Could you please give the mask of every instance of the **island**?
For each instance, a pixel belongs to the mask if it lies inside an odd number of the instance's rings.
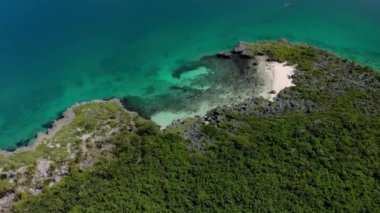
[[[190,78],[191,72],[204,68],[214,71],[197,75],[187,87],[173,87],[170,95],[163,95],[144,100],[133,97],[123,97],[77,104],[65,111],[46,133],[39,133],[31,146],[20,148],[12,152],[4,151],[0,152],[0,212],[48,212],[195,211],[199,212],[216,211],[239,212],[250,211],[325,211],[374,212],[380,208],[380,142],[380,73],[370,68],[306,44],[294,44],[283,40],[253,43],[241,42],[232,50],[205,57],[174,70],[172,75],[177,78]],[[203,82],[216,86],[204,87]]]

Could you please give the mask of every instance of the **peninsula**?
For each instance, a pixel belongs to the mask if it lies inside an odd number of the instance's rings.
[[[369,68],[306,44],[292,44],[284,40],[252,43],[241,41],[233,50],[204,57],[172,71],[174,77],[189,82],[188,86],[171,88],[170,93],[143,99],[132,97],[123,97],[77,104],[65,111],[62,118],[55,121],[47,133],[40,133],[32,146],[20,148],[13,152],[0,152],[0,212],[18,212],[147,211],[202,211],[218,210],[231,212],[272,210],[277,211],[377,211],[380,207],[380,169],[379,165],[380,147],[380,74]]]

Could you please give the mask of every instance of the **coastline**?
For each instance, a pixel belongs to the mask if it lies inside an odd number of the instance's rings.
[[[34,151],[38,146],[51,139],[55,136],[60,129],[65,126],[70,124],[75,118],[75,109],[79,107],[87,104],[98,103],[115,103],[121,105],[119,106],[123,106],[119,98],[112,98],[114,99],[104,100],[98,99],[93,101],[83,102],[77,103],[70,107],[65,110],[62,114],[61,118],[53,121],[52,126],[48,128],[46,132],[41,132],[37,133],[35,138],[32,143],[26,146],[20,147],[12,151],[0,150],[0,156],[8,157],[18,153],[29,151]]]
[[[245,58],[247,57],[257,61],[257,73],[256,77],[260,84],[253,92],[253,96],[262,97],[272,102],[282,90],[288,87],[295,86],[290,77],[294,74],[297,65],[288,66],[286,62],[281,63],[276,61],[268,61],[269,57],[264,55],[258,56],[250,56],[249,51],[250,51],[245,42],[240,42],[238,46],[232,51],[224,55],[219,53],[215,56],[220,58],[227,59],[231,59],[231,54],[235,54],[239,57]],[[19,147],[12,151],[0,150],[0,156],[4,156],[7,157],[22,152],[35,150],[38,146],[51,139],[52,139],[61,128],[69,124],[74,120],[75,116],[74,110],[78,107],[86,104],[97,103],[117,103],[125,109],[121,99],[115,98],[114,99],[104,100],[96,100],[85,102],[77,103],[65,110],[60,117],[60,119],[54,120],[50,128],[49,128],[44,132],[37,133],[35,138],[32,143],[26,146]],[[163,128],[164,129],[177,121],[182,121],[188,118],[199,116],[205,116],[207,112],[219,106],[232,105],[243,101],[248,97],[242,96],[230,103],[229,99],[226,94],[220,94],[220,100],[225,100],[218,104],[205,103],[201,104],[199,109],[196,112],[186,111],[173,112],[169,111],[161,111],[153,115],[150,119]]]
[[[177,118],[184,115],[180,110],[193,108],[171,108],[169,104],[157,109],[156,119],[167,122],[169,127],[161,132],[150,122],[145,125],[141,123],[140,117],[127,115],[129,106],[124,104],[123,99],[97,100],[75,104],[66,110],[61,117],[52,123],[52,127],[45,133],[39,133],[31,147],[23,147],[13,152],[7,152],[9,158],[0,159],[5,164],[0,167],[0,172],[12,186],[0,200],[0,207],[10,208],[18,199],[19,192],[26,192],[32,196],[42,193],[44,189],[53,185],[77,172],[94,165],[98,156],[114,155],[113,150],[117,150],[119,136],[129,138],[133,133],[141,136],[153,134],[170,133],[184,139],[191,150],[203,151],[223,130],[232,135],[236,129],[240,134],[225,137],[231,142],[231,148],[240,151],[252,136],[267,144],[257,132],[265,132],[273,142],[271,134],[276,129],[282,131],[284,126],[290,130],[283,134],[291,140],[295,134],[287,134],[295,129],[293,124],[304,123],[304,128],[295,131],[296,135],[308,142],[304,135],[305,131],[315,134],[315,129],[319,129],[330,117],[321,121],[319,116],[324,114],[323,109],[334,109],[336,102],[345,101],[341,106],[349,106],[351,94],[347,88],[354,87],[359,94],[367,92],[372,95],[364,101],[359,98],[350,109],[360,110],[369,104],[368,112],[377,112],[378,100],[375,95],[378,87],[378,78],[367,73],[365,68],[357,67],[346,61],[337,61],[333,55],[325,55],[320,51],[299,46],[291,49],[287,46],[283,47],[286,51],[286,57],[281,57],[283,52],[264,51],[272,44],[263,43],[259,45],[242,43],[240,52],[222,53],[217,56],[219,61],[240,65],[236,71],[240,75],[229,75],[234,72],[224,73],[228,81],[235,82],[231,86],[241,85],[251,93],[243,93],[239,90],[233,90],[224,83],[226,90],[214,90],[211,96],[206,96],[196,99],[187,99],[186,105],[202,100],[215,101],[220,105],[209,108],[206,117],[191,115],[194,119]],[[148,100],[139,106],[156,105],[163,102]],[[111,106],[86,105],[92,103],[118,103]],[[329,99],[312,95],[316,91],[327,94]],[[317,66],[305,66],[306,62],[318,64],[327,69],[321,69]],[[339,64],[341,69],[333,70],[331,65]],[[185,91],[190,89],[178,87],[175,91]],[[310,58],[301,58],[296,55],[311,56]],[[136,165],[142,160],[137,155]],[[284,88],[298,86],[281,92]],[[193,94],[200,94],[200,90],[195,90]],[[181,106],[179,100],[173,104]],[[288,149],[283,153],[289,157]],[[203,107],[193,107],[194,111]],[[312,78],[313,74],[317,77],[316,81]],[[241,103],[232,101],[246,100]],[[249,94],[248,98],[240,95]],[[279,124],[279,129],[272,126]],[[219,138],[222,143],[226,138]],[[155,121],[152,115],[149,120]],[[268,121],[274,122],[268,126]],[[19,153],[24,151],[33,153]],[[227,81],[223,79],[218,83]],[[345,111],[342,115],[344,121]],[[294,112],[298,112],[293,118]],[[240,137],[246,133],[246,137]]]

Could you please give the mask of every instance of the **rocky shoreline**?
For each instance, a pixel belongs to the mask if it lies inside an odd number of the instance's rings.
[[[245,95],[241,94],[242,97],[238,100],[235,98],[228,100],[223,103],[218,102],[218,104],[207,104],[211,107],[206,111],[211,111],[220,106],[229,105],[228,102],[233,105],[244,102],[255,91],[257,97],[261,96],[267,99],[273,99],[281,90],[290,85],[286,85],[276,91],[272,90],[275,86],[274,77],[275,70],[273,67],[275,62],[276,61],[269,57],[264,57],[265,53],[263,51],[253,55],[246,46],[247,42],[241,42],[231,51],[227,52],[220,52],[213,56],[205,56],[198,62],[193,63],[177,70],[173,71],[173,75],[180,78],[182,73],[200,66],[210,67],[212,69],[216,69],[214,63],[221,63],[217,61],[220,61],[234,64],[240,71],[240,75],[243,81],[251,81],[255,85],[261,84],[261,86],[255,86],[254,90],[246,91],[250,94],[246,98]],[[98,103],[117,103],[124,106],[127,110],[131,107],[122,99],[115,98],[108,100],[97,100],[75,104],[63,112],[59,119],[52,122],[52,123],[45,133],[37,133],[31,144],[26,146],[19,147],[12,151],[0,150],[0,155],[7,156],[13,155],[17,153],[34,150],[45,141],[53,138],[57,132],[64,126],[70,124],[75,117],[74,109],[85,104]],[[181,114],[199,116],[199,115],[204,116],[206,113],[205,109],[201,109],[203,113],[191,112],[178,112]],[[286,40],[281,39],[277,41],[284,44],[291,45]],[[211,76],[211,78],[226,78],[223,76]],[[245,75],[251,73],[257,73],[254,77],[247,75]],[[202,92],[194,89],[192,92],[199,93]],[[184,117],[178,119],[182,120],[188,117]],[[250,86],[248,84],[243,86],[244,87]],[[163,110],[157,112],[167,112]],[[130,108],[134,109],[137,107],[132,107]],[[183,91],[188,92],[187,90],[181,90]],[[220,100],[221,96],[217,99]],[[141,114],[145,113],[139,112]]]
[[[314,111],[315,103],[311,100],[304,99],[297,102],[294,98],[291,102],[285,101],[280,97],[277,101],[273,100],[287,87],[294,86],[292,81],[279,87],[274,85],[275,71],[274,66],[280,67],[280,65],[288,68],[293,67],[293,71],[288,70],[288,76],[293,75],[299,76],[305,74],[299,73],[295,74],[294,71],[299,65],[289,65],[280,59],[275,57],[271,53],[264,49],[260,49],[252,51],[251,47],[252,43],[245,42],[241,41],[234,49],[230,51],[217,53],[213,56],[205,56],[198,62],[193,62],[177,69],[173,71],[173,76],[180,78],[183,73],[196,68],[204,66],[209,68],[214,69],[215,63],[230,63],[238,69],[242,78],[240,84],[247,81],[257,81],[255,82],[250,82],[254,85],[262,84],[261,86],[249,91],[250,94],[255,93],[254,98],[246,97],[242,97],[240,101],[235,98],[229,108],[233,108],[239,110],[247,108],[253,102],[257,102],[257,98],[261,97],[271,100],[272,104],[268,103],[264,108],[268,109],[273,107],[282,108],[273,111],[283,111],[285,106],[292,106],[291,108],[301,109],[310,112]],[[21,152],[33,150],[45,141],[53,138],[59,129],[68,124],[75,118],[74,109],[85,104],[94,103],[117,103],[127,109],[131,109],[135,110],[141,115],[147,115],[143,117],[149,117],[159,112],[168,112],[164,110],[154,108],[155,102],[164,102],[167,96],[161,96],[156,100],[138,100],[133,103],[140,102],[142,103],[136,106],[129,103],[130,97],[118,99],[104,100],[96,100],[88,102],[78,103],[64,111],[60,119],[54,121],[46,133],[38,133],[33,143],[30,146],[20,147],[13,151],[0,150],[0,156],[10,156]],[[210,98],[202,91],[195,89],[188,88],[179,90],[191,96],[195,94],[200,97]],[[213,78],[221,80],[218,84],[227,81],[225,74],[221,76],[210,76]],[[279,39],[277,43],[289,46],[294,46],[285,39]],[[337,56],[334,56],[344,63],[351,64],[351,66],[360,66]],[[228,106],[228,104],[218,104],[207,110],[211,112],[222,106]],[[327,52],[320,50],[322,55],[332,57]],[[183,109],[187,108],[179,103],[178,108]],[[182,113],[185,114],[200,116],[196,113]],[[258,44],[269,44],[272,42],[260,42]],[[142,110],[138,109],[140,105],[147,109]],[[256,75],[253,79],[251,75],[246,75],[254,73]],[[267,70],[272,77],[264,76],[269,74],[264,70]],[[173,113],[178,109],[172,109]],[[282,78],[287,75],[281,74]],[[176,94],[172,96],[182,96]],[[148,102],[154,103],[149,105]],[[168,105],[167,108],[172,107]],[[180,99],[175,102],[181,101]]]
[[[0,212],[6,212],[21,195],[33,196],[42,192],[44,188],[52,186],[59,182],[64,178],[76,172],[84,169],[92,165],[100,155],[105,156],[109,155],[116,145],[106,142],[123,129],[131,132],[135,131],[135,122],[140,122],[137,114],[126,110],[119,99],[114,98],[109,100],[96,100],[88,102],[77,103],[65,111],[60,119],[54,121],[52,127],[45,133],[39,133],[34,143],[30,146],[20,148],[13,152],[2,151],[0,154],[0,175],[2,178],[0,184]]]
[[[79,107],[84,105],[96,103],[115,103],[120,104],[121,107],[122,105],[120,99],[114,98],[113,99],[107,100],[93,100],[93,101],[77,103],[70,107],[65,110],[62,114],[59,119],[53,121],[51,127],[46,130],[48,131],[44,132],[37,133],[35,139],[34,139],[32,144],[28,145],[29,146],[20,147],[13,151],[8,151],[0,150],[0,155],[2,155],[8,157],[15,154],[27,151],[33,151],[40,145],[46,141],[52,139],[61,128],[67,125],[68,125],[74,120],[75,116],[74,110]]]

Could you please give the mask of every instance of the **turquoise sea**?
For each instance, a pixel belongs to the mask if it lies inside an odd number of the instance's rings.
[[[270,40],[284,38],[293,42],[306,42],[380,70],[380,0],[374,0],[193,0],[189,1],[173,0],[39,0],[1,0],[0,8],[0,148],[9,149],[32,137],[39,131],[44,131],[48,123],[54,119],[66,108],[77,102],[103,98],[120,97],[131,95],[141,97],[164,93],[171,85],[180,84],[171,74],[173,70],[186,63],[202,56],[231,48],[241,40],[250,41]]]

